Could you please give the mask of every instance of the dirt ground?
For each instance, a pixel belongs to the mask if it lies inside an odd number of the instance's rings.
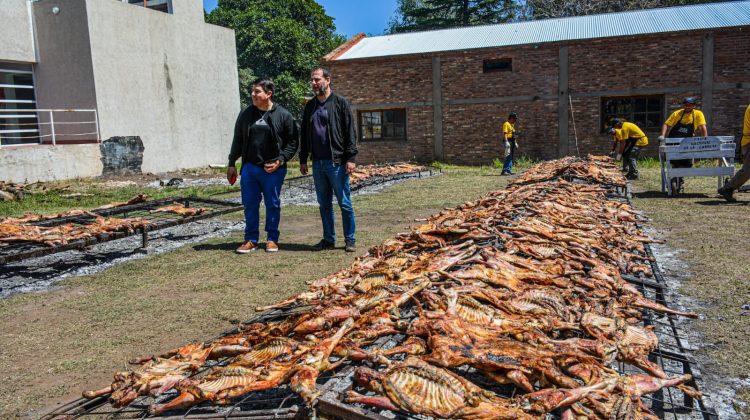
[[[460,169],[439,177],[404,182],[377,194],[355,197],[354,203],[357,213],[358,253],[345,253],[341,246],[333,251],[313,252],[311,246],[319,240],[321,231],[317,206],[286,206],[282,213],[281,251],[275,254],[261,252],[240,256],[233,252],[241,238],[240,234],[180,248],[176,251],[123,264],[94,275],[64,281],[60,290],[44,293],[19,295],[0,301],[0,371],[6,372],[8,379],[0,382],[0,418],[17,417],[36,418],[63,403],[78,397],[83,390],[100,388],[110,383],[114,371],[128,368],[125,361],[135,356],[159,353],[189,342],[206,340],[251,317],[256,306],[272,303],[306,289],[305,281],[320,278],[350,264],[356,255],[364,253],[369,247],[404,230],[414,220],[477,197],[487,191],[503,188],[507,180],[492,169]],[[229,217],[240,218],[240,213]]]

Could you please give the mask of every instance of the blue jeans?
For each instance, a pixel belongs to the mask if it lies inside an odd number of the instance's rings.
[[[515,139],[510,139],[506,144],[506,152],[505,150],[506,155],[503,163],[503,167],[502,172],[504,173],[508,173],[512,172],[513,161],[516,147]]]
[[[267,240],[277,242],[279,238],[279,228],[281,208],[280,192],[287,171],[287,167],[281,167],[271,174],[266,173],[262,167],[250,163],[242,165],[240,183],[246,224],[245,231],[245,240],[257,243],[259,239],[259,208],[262,197],[265,203],[266,211],[266,219],[265,230],[267,234]]]
[[[341,211],[345,241],[355,241],[355,217],[350,196],[349,176],[346,172],[346,165],[334,165],[332,160],[314,160],[313,165],[313,176],[319,208],[323,226],[323,239],[331,243],[335,243],[334,215],[332,203],[333,196],[335,195]]]

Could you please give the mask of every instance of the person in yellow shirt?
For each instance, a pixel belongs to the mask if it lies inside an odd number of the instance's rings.
[[[743,161],[742,167],[718,192],[723,198],[729,202],[733,202],[737,200],[733,196],[734,191],[739,189],[745,183],[750,179],[750,106],[749,104],[744,113],[743,132],[741,143],[741,154]]]
[[[635,124],[630,122],[626,122],[616,118],[613,121],[613,127],[620,132],[619,137],[624,143],[622,154],[624,168],[627,169],[626,179],[638,179],[639,175],[637,167],[637,160],[640,155],[641,149],[648,145],[648,139],[644,132]]]
[[[511,112],[508,117],[507,121],[503,123],[502,132],[504,141],[505,155],[501,175],[513,175],[512,168],[514,156],[517,147],[515,135],[515,124],[517,120],[517,115],[515,112]]]
[[[683,100],[683,107],[672,113],[663,124],[659,138],[660,142],[664,140],[665,136],[671,138],[698,137],[704,137],[708,136],[706,121],[704,114],[700,110],[696,109],[697,102],[694,97],[688,97]],[[687,168],[692,167],[692,160],[688,159],[672,161],[671,166],[677,168]],[[683,190],[684,182],[683,178],[674,178],[673,191],[679,192]]]

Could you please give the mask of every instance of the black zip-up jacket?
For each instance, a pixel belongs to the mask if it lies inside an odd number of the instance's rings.
[[[264,162],[280,160],[283,166],[296,155],[299,144],[299,130],[292,114],[280,105],[274,103],[264,118],[270,128],[275,143],[272,156],[261,156]],[[243,164],[253,162],[251,157],[260,154],[254,148],[248,138],[250,126],[263,116],[264,112],[251,105],[239,113],[235,126],[234,136],[228,159],[228,167],[234,167],[238,157],[242,157]]]
[[[325,103],[328,119],[328,138],[331,149],[333,162],[338,165],[349,162],[354,162],[358,152],[356,131],[351,109],[347,100],[333,91]],[[316,99],[314,98],[305,105],[301,126],[301,135],[300,164],[306,164],[312,150],[312,125],[311,121]]]

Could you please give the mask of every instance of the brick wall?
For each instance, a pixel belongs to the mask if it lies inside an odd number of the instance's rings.
[[[451,163],[470,164],[485,164],[502,155],[500,127],[510,111],[518,112],[519,152],[530,157],[548,159],[558,157],[558,61],[560,45],[568,46],[569,75],[568,81],[573,113],[568,115],[568,144],[570,153],[576,153],[576,137],[579,153],[606,153],[611,146],[611,137],[601,133],[601,96],[617,96],[638,91],[664,95],[665,116],[677,109],[684,96],[701,96],[704,31],[613,39],[440,53],[444,160]],[[434,136],[432,98],[432,56],[421,55],[332,62],[334,89],[348,98],[355,105],[366,108],[368,104],[398,104],[407,109],[407,142],[361,142],[359,162],[368,163],[413,159],[432,161]],[[714,80],[713,111],[710,115],[710,134],[740,136],[743,111],[750,100],[750,36],[748,27],[713,31],[714,39]],[[513,72],[483,73],[483,60],[512,58]],[[658,129],[646,131],[651,141],[645,153],[656,156]]]

